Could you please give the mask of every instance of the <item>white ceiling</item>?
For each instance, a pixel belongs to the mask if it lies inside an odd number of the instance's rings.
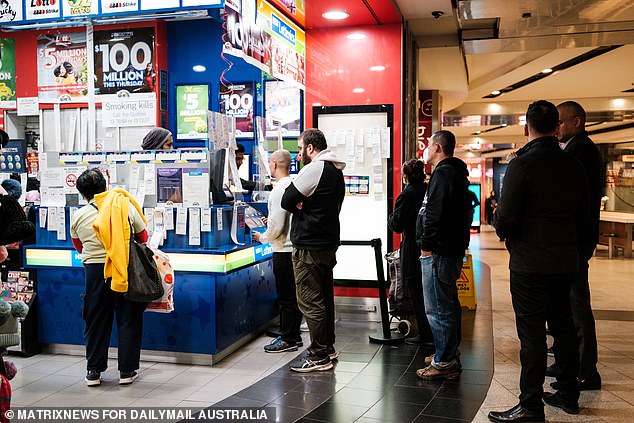
[[[476,116],[507,114],[522,114],[530,102],[539,99],[547,99],[556,103],[570,99],[580,102],[588,112],[623,110],[634,110],[634,93],[621,92],[634,86],[634,2],[625,0],[533,0],[527,1],[491,0],[457,0],[458,9],[454,12],[451,0],[395,0],[419,46],[419,89],[438,89],[443,99],[443,110],[447,115]],[[494,90],[503,88],[578,56],[597,47],[617,44],[624,46],[493,99],[481,98]],[[499,36],[495,39],[459,40],[459,27],[473,24],[484,18],[499,18]],[[522,125],[517,124],[478,136],[481,145],[524,142]],[[593,136],[596,142],[634,141],[634,129],[629,129]],[[477,130],[483,131],[497,125],[477,127],[449,127],[457,134],[460,144],[471,144],[478,140],[471,134]],[[434,19],[431,13],[436,10],[444,11],[442,18]],[[530,12],[530,18],[521,16]]]

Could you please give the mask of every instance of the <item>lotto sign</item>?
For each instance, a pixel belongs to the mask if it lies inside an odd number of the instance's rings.
[[[254,135],[253,130],[254,124],[253,117],[254,113],[253,86],[252,82],[234,84],[228,88],[228,92],[221,94],[221,105],[220,109],[221,113],[236,118],[236,137],[243,138],[252,138]]]
[[[63,11],[64,17],[77,17],[81,16],[94,15],[98,13],[98,0],[62,0]]]
[[[463,266],[460,277],[456,283],[458,291],[458,296],[462,307],[465,307],[471,310],[475,310],[477,305],[476,293],[473,269],[473,262],[471,254],[467,254],[463,261]]]
[[[136,93],[152,92],[155,86],[154,81],[155,73],[154,68],[154,28],[142,28],[123,31],[99,31],[94,34],[94,57],[96,81],[95,86],[95,94],[116,94],[120,97],[127,97]]]
[[[60,5],[58,0],[26,0],[26,20],[38,20],[54,18],[60,18]]]
[[[0,22],[10,22],[21,21],[23,18],[23,6],[22,1],[9,1],[7,2],[1,2],[0,9]]]
[[[139,3],[138,0],[117,1],[103,0],[101,6],[102,12],[103,14],[110,13],[118,13],[123,12],[138,11],[139,7]]]
[[[177,139],[204,139],[208,138],[207,125],[207,111],[209,107],[209,89],[208,85],[185,85],[176,87],[176,91]]]

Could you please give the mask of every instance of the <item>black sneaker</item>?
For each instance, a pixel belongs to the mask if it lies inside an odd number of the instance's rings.
[[[100,372],[99,372],[95,370],[88,370],[86,375],[85,377],[85,381],[87,386],[99,386],[101,383],[100,376]]]
[[[266,345],[264,347],[265,352],[272,353],[280,353],[284,352],[297,351],[298,349],[297,343],[293,342],[288,342],[280,337],[276,337],[273,341]]]
[[[339,352],[335,350],[335,349],[333,345],[329,346],[328,346],[326,351],[329,356],[330,360],[337,360],[339,356]]]
[[[119,383],[121,385],[127,385],[133,383],[138,377],[138,375],[136,371],[131,371],[133,372],[120,372],[120,376]]]
[[[301,362],[295,365],[291,365],[290,370],[303,373],[319,371],[324,371],[332,369],[334,366],[329,356],[324,357],[326,358],[321,358],[309,355],[309,356],[302,358]]]

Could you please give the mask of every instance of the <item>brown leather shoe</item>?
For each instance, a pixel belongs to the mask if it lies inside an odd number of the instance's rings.
[[[423,380],[428,380],[445,379],[450,380],[458,378],[461,372],[460,367],[456,364],[446,369],[437,369],[431,365],[426,367],[422,369],[418,369],[416,373],[419,378]]]

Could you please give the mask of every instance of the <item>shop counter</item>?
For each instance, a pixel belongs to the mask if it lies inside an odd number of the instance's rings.
[[[272,268],[272,249],[269,244],[223,245],[212,249],[177,249],[161,248],[168,253],[175,271],[174,296],[175,311],[168,313],[145,312],[142,345],[142,358],[164,361],[212,365],[264,331],[277,317],[275,281]],[[84,272],[80,255],[69,245],[43,245],[39,244],[24,246],[24,267],[36,270],[39,302],[39,340],[49,352],[79,354],[84,354],[84,322],[81,316],[81,297],[84,291]],[[117,347],[117,332],[114,324],[110,347]],[[36,225],[39,233],[46,230]],[[218,234],[208,234],[212,238]]]
[[[607,244],[608,240],[606,234],[612,235],[615,241],[615,245],[623,248],[625,258],[632,258],[632,233],[634,225],[634,213],[607,211],[600,211],[600,243]]]

